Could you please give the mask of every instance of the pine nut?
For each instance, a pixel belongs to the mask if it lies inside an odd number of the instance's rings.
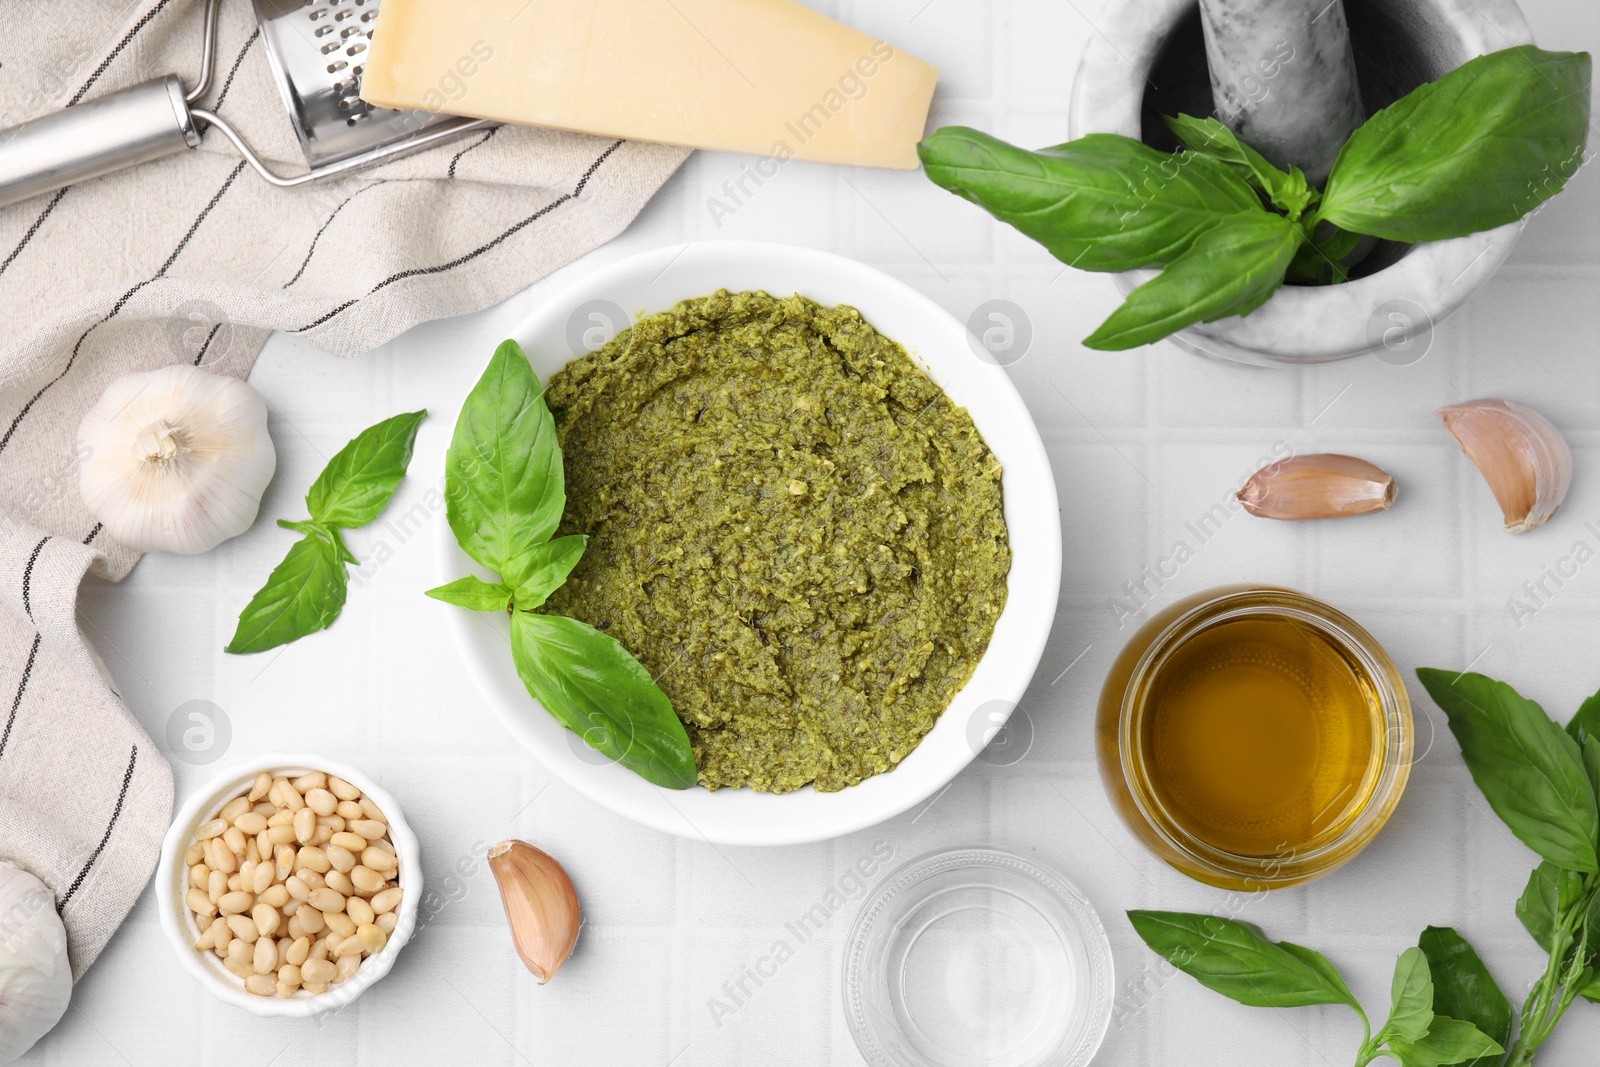
[[[396,856],[376,846],[365,848],[361,853],[361,864],[377,872],[388,872],[397,869],[397,860]]]
[[[212,903],[220,900],[221,896],[228,891],[227,887],[228,875],[220,870],[212,870],[208,876],[208,897]]]
[[[217,903],[218,911],[225,916],[241,913],[250,910],[254,903],[254,897],[251,893],[240,891],[233,891],[223,895]]]
[[[349,830],[369,841],[377,841],[383,838],[388,832],[387,824],[381,821],[370,819],[351,820]]]
[[[297,837],[297,831],[291,823],[269,827],[266,833],[268,840],[275,846],[287,845],[293,843]]]
[[[337,959],[351,955],[360,955],[365,950],[357,934],[353,933],[347,937],[343,938],[335,947],[332,953],[333,958]]]
[[[294,819],[293,826],[297,840],[303,845],[309,845],[317,827],[315,811],[308,807],[304,807],[297,812]]]
[[[356,857],[347,849],[339,845],[329,844],[323,850],[331,866],[335,870],[348,875],[357,863]]]
[[[270,996],[276,992],[276,982],[272,976],[258,973],[246,978],[244,984],[247,992],[255,995]]]
[[[245,834],[253,837],[264,831],[267,827],[267,821],[265,817],[253,811],[246,811],[233,820],[233,825],[237,827]]]
[[[397,886],[377,892],[371,899],[371,907],[376,913],[381,914],[395,910],[401,901],[403,890]]]
[[[241,796],[233,799],[221,809],[218,817],[226,822],[231,823],[240,815],[249,810],[251,803],[247,797]]]
[[[336,810],[337,815],[347,820],[351,820],[364,818],[365,814],[360,805],[351,800],[340,800]]]
[[[239,891],[242,887],[242,883],[239,874],[235,873],[228,876],[226,882],[226,891]]]
[[[305,805],[302,795],[288,780],[283,780],[279,788],[280,798],[280,803],[297,814]]]
[[[274,884],[275,878],[275,866],[270,863],[262,863],[257,865],[253,872],[252,891],[258,896]]]
[[[314,788],[320,788],[326,786],[327,776],[325,772],[317,771],[311,771],[293,780],[292,784],[302,795]]]
[[[268,827],[274,827],[292,825],[294,812],[282,807],[278,807],[273,815],[268,817]]]
[[[232,915],[225,920],[233,940],[249,945],[259,939],[259,931],[250,917],[242,915]]]
[[[397,855],[396,850],[392,842],[386,839],[380,839],[371,842],[372,846],[383,850],[387,852],[391,855]]]
[[[247,838],[245,841],[245,847],[243,853],[245,860],[253,862],[260,862],[260,855],[255,838]]]
[[[329,871],[331,865],[326,855],[320,847],[308,845],[299,849],[297,856],[297,865],[320,874]]]
[[[354,976],[360,965],[362,957],[357,953],[340,957],[336,966],[335,982],[343,982]]]
[[[359,893],[371,895],[383,889],[385,880],[383,875],[364,865],[358,865],[349,872],[350,877],[353,884]]]
[[[343,895],[332,889],[324,887],[311,892],[309,899],[311,905],[326,914],[342,912],[344,907],[345,899]]]
[[[356,936],[359,940],[363,950],[367,955],[372,955],[382,951],[387,942],[387,935],[379,926],[371,924],[365,924],[358,927]]]
[[[346,900],[345,912],[358,927],[373,923],[376,914],[371,904],[359,897],[351,897]]]
[[[361,795],[361,791],[352,784],[336,776],[330,776],[327,786],[340,800],[355,802]]]
[[[197,863],[189,867],[189,882],[192,887],[204,890],[208,887],[210,869],[203,863]]]
[[[318,824],[315,829],[310,844],[317,846],[323,846],[330,842],[333,836],[334,832],[332,828],[324,825]]]
[[[305,795],[306,804],[319,816],[329,816],[334,814],[339,803],[336,796],[324,788],[317,786],[308,789]]]
[[[326,927],[326,918],[324,913],[314,907],[308,905],[296,912],[296,917],[299,921],[301,929],[308,935],[319,935]]]
[[[221,835],[227,846],[235,855],[242,858],[246,845],[245,836],[235,827],[230,826]]]
[[[252,811],[270,820],[271,816],[275,814],[278,810],[277,806],[270,801],[262,800],[254,805]]]
[[[299,901],[309,901],[311,889],[296,875],[288,878],[284,884],[290,896]]]
[[[215,818],[201,825],[196,832],[196,837],[202,842],[221,835],[228,827],[228,822],[220,818]]]
[[[335,965],[322,958],[314,958],[301,965],[301,972],[303,980],[306,984],[326,984],[332,981],[336,973]]]
[[[327,888],[335,891],[345,897],[355,896],[354,888],[348,876],[337,870],[330,870],[324,877]]]
[[[217,905],[211,901],[206,892],[198,888],[192,888],[186,893],[185,900],[186,904],[192,912],[205,919],[210,919],[217,915]]]
[[[360,796],[357,801],[370,819],[383,822],[387,822],[386,817],[376,803],[366,796]]]
[[[304,902],[291,897],[279,908],[285,916],[291,916],[295,914],[297,910],[303,907],[310,907]],[[285,893],[287,893],[287,887],[285,886]]]
[[[299,878],[313,891],[326,886],[323,876],[307,868],[302,867],[297,871],[295,876]]]
[[[374,925],[376,925],[387,934],[392,934],[397,925],[398,919],[398,914],[392,911],[377,916]]]
[[[309,955],[310,941],[308,937],[300,936],[295,939],[289,948],[284,954],[284,958],[287,964],[297,967],[305,962]]]
[[[255,942],[253,957],[253,969],[259,975],[266,975],[276,971],[278,964],[276,944],[272,939],[263,937]]]
[[[290,900],[286,886],[281,883],[275,883],[270,885],[261,893],[257,897],[258,904],[264,904],[274,908],[283,908]]]
[[[205,851],[203,846],[198,840],[190,844],[186,850],[185,855],[185,864],[189,866],[193,866],[202,862],[205,857]]]
[[[238,869],[239,859],[230,849],[221,837],[213,838],[210,846],[211,858],[209,864],[215,871],[220,871],[225,875],[234,873]]]
[[[309,954],[309,959],[315,961],[326,961],[329,945],[326,937],[321,937],[313,941]],[[304,965],[302,965],[302,970],[304,974]]]
[[[277,978],[279,985],[291,990],[299,986],[302,980],[300,967],[292,963],[285,963],[278,969]]]
[[[264,830],[253,838],[256,855],[262,861],[270,860],[273,854],[274,844],[268,835],[268,831]]]
[[[324,912],[324,919],[330,932],[330,936],[347,937],[355,933],[356,927],[355,923],[343,912]]]
[[[281,915],[275,907],[265,904],[258,903],[253,908],[251,914],[260,933],[263,937],[269,937],[276,934],[282,922]]]
[[[209,928],[212,943],[211,947],[220,955],[225,954],[227,946],[233,937],[231,929],[225,920],[219,916],[213,920]]]

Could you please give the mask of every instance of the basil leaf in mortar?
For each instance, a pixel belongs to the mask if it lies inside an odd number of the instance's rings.
[[[1391,1014],[1377,1036],[1378,1043],[1390,1040],[1418,1041],[1426,1036],[1433,1021],[1434,986],[1427,957],[1420,948],[1412,947],[1404,951],[1397,961],[1391,988]]]
[[[1532,46],[1519,46],[1476,57],[1435,81],[1423,85],[1374,115],[1356,130],[1339,154],[1317,214],[1341,228],[1398,241],[1430,241],[1458,237],[1514,222],[1560,191],[1584,158],[1590,107],[1590,57],[1585,53],[1548,52]]]
[[[1187,148],[1223,163],[1266,196],[1293,221],[1298,221],[1306,208],[1317,201],[1320,194],[1312,188],[1301,170],[1291,164],[1287,172],[1276,167],[1257,151],[1240,140],[1232,130],[1213,117],[1197,118],[1184,113],[1175,117],[1163,116],[1163,121]]]
[[[1360,1007],[1334,966],[1317,952],[1295,945],[1272,943],[1250,924],[1208,915],[1151,911],[1128,911],[1128,918],[1142,939],[1153,950],[1206,987],[1245,1005],[1261,1007],[1292,1007],[1323,1004],[1347,1004],[1360,1013]]]
[[[515,600],[520,610],[530,610],[541,606],[549,596],[562,586],[583,555],[588,542],[588,535],[566,535],[530,549],[524,562],[524,577],[515,590]]]
[[[498,347],[488,367],[463,404],[446,457],[446,498],[448,522],[461,548],[478,563],[498,573],[514,588],[527,576],[529,550],[548,540],[558,526],[565,504],[564,473],[554,422],[544,398],[542,386],[518,343],[509,339]]]
[[[1255,214],[1233,217],[1201,234],[1187,251],[1171,262],[1161,273],[1132,291],[1125,302],[1083,342],[1087,347],[1105,350],[1121,350],[1153,342],[1191,324],[1246,314],[1262,304],[1281,286],[1288,267],[1302,243],[1301,229],[1283,217],[1263,210]]]
[[[1472,946],[1453,929],[1429,926],[1419,938],[1419,947],[1427,957],[1434,985],[1433,1007],[1440,1015],[1468,1022],[1497,1044],[1503,1046],[1510,1042],[1513,1014],[1510,1003]],[[1490,1055],[1485,1058],[1468,1061],[1466,1067],[1495,1067],[1498,1063],[1498,1055]]]
[[[1200,154],[1178,157],[1117,134],[1093,134],[1057,147],[1031,152],[967,127],[948,127],[937,130],[917,147],[930,180],[972,202],[1041,244],[1060,261],[1090,271],[1117,271],[1171,262],[1189,250],[1198,237],[1235,215],[1267,213],[1254,189],[1224,165]]]
[[[1600,805],[1583,765],[1576,741],[1535,703],[1522,697],[1511,686],[1475,673],[1458,673],[1419,667],[1417,674],[1433,699],[1444,711],[1474,780],[1494,810],[1519,839],[1545,859],[1568,870],[1590,874],[1600,873],[1597,843],[1600,839]]]
[[[503,584],[485,582],[475,576],[468,575],[446,584],[426,591],[425,595],[469,610],[490,612],[507,610],[512,601],[512,590]]]
[[[306,502],[313,520],[335,527],[356,528],[372,522],[388,504],[405,474],[410,462],[418,429],[427,412],[423,410],[392,417],[362,431],[332,458],[308,491]]]
[[[686,730],[648,671],[615,639],[576,619],[518,611],[512,615],[511,642],[516,671],[530,693],[551,715],[601,753],[657,785],[680,790],[694,785],[698,776]]]
[[[347,573],[338,549],[330,539],[310,532],[294,545],[241,613],[236,632],[224,651],[237,654],[261,652],[330,626],[341,610],[347,597]]]

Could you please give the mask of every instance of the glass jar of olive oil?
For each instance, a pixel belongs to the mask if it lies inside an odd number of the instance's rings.
[[[1204,883],[1246,891],[1292,886],[1327,873],[1350,859],[1378,833],[1400,800],[1412,758],[1413,730],[1409,700],[1397,669],[1374,638],[1347,616],[1309,596],[1282,588],[1236,586],[1217,589],[1184,599],[1156,615],[1132,638],[1113,665],[1102,692],[1096,728],[1100,771],[1114,805],[1136,836],[1168,863]]]

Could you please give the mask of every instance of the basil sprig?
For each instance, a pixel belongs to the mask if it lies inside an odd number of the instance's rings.
[[[1212,990],[1248,1006],[1282,1008],[1329,1004],[1348,1006],[1360,1017],[1366,1034],[1355,1062],[1360,1067],[1385,1054],[1400,1060],[1405,1067],[1427,1067],[1460,1063],[1504,1051],[1501,1043],[1481,1030],[1475,1021],[1447,1016],[1438,1010],[1444,1006],[1435,986],[1429,954],[1421,947],[1407,949],[1398,960],[1392,984],[1390,1015],[1375,1034],[1365,1012],[1334,965],[1318,952],[1287,942],[1272,943],[1254,925],[1214,916],[1171,912],[1131,911],[1127,914],[1135,929],[1150,948]]]
[[[565,509],[564,468],[555,425],[538,379],[518,343],[509,340],[501,344],[463,406],[446,458],[446,517],[459,544],[473,560],[502,576],[498,583],[467,576],[426,592],[429,596],[473,611],[510,611],[512,656],[518,674],[530,694],[557,720],[601,753],[661,787],[684,789],[696,784],[697,771],[686,730],[652,676],[616,639],[578,620],[535,612],[564,583],[587,547],[586,535],[553,536]]]
[[[1134,290],[1121,308],[1083,343],[1092,348],[1115,350],[1145,344],[1190,325],[1248,313],[1269,298],[1288,276],[1339,283],[1349,275],[1345,262],[1363,236],[1411,242],[1457,237],[1519,220],[1562,189],[1583,158],[1588,133],[1590,56],[1519,46],[1473,59],[1373,115],[1345,144],[1322,193],[1311,187],[1298,168],[1278,169],[1216,119],[1182,115],[1166,120],[1186,149],[1166,154],[1128,137],[1096,133],[1056,147],[1030,152],[966,127],[936,129],[917,149],[930,179],[1032,237],[1064,263],[1095,272],[1161,267],[1159,276]]]
[[[359,562],[344,543],[341,530],[363,526],[375,520],[392,498],[411,460],[416,434],[426,410],[394,416],[361,432],[333,457],[309,489],[306,499],[310,520],[278,520],[278,526],[303,534],[241,613],[235,633],[224,652],[239,654],[262,652],[331,626],[345,604],[348,590],[347,564]]]

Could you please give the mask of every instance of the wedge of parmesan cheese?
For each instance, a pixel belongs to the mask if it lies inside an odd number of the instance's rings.
[[[938,70],[927,63],[791,0],[384,0],[362,72],[362,98],[376,106],[441,112],[625,138],[814,161],[914,169]]]

